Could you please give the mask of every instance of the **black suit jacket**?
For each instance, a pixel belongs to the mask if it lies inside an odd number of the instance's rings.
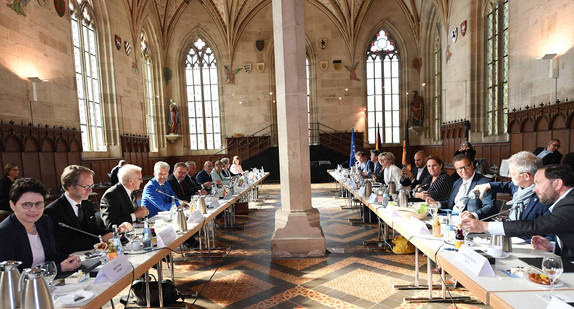
[[[482,219],[495,214],[499,211],[498,210],[494,202],[496,195],[489,191],[484,194],[483,199],[471,199],[467,201],[466,210],[477,214],[479,219]],[[463,182],[463,178],[459,178],[454,184],[448,201],[444,201],[440,202],[442,208],[453,209],[455,203],[455,199],[461,186]],[[473,178],[471,181],[469,188],[467,192],[471,192],[471,191],[476,185],[481,184],[488,183],[489,181],[486,177],[476,172],[475,173]]]
[[[548,154],[543,158],[542,159],[543,165],[556,164],[560,164],[563,156],[559,151],[555,151],[555,152]],[[540,154],[544,149],[545,151],[545,147],[540,147],[535,149],[534,154],[536,155]]]
[[[12,212],[9,202],[9,193],[11,186],[14,183],[7,176],[3,176],[5,177],[0,178],[0,210],[4,210],[7,211]]]
[[[106,228],[111,228],[111,226],[115,224],[119,226],[124,222],[133,223],[131,214],[137,209],[137,205],[133,204],[125,189],[121,183],[118,183],[107,190],[102,197],[100,204],[101,217]]]
[[[170,185],[172,190],[176,195],[180,199],[186,201],[190,201],[192,195],[194,195],[198,190],[193,191],[195,187],[188,176],[184,177],[180,187],[180,184],[173,174],[170,174],[167,181]],[[183,192],[182,190],[183,187]]]
[[[412,182],[407,176],[404,180],[401,180],[401,185],[406,186],[411,186],[411,188],[413,188],[417,185],[421,183],[423,179],[424,179],[429,175],[428,169],[424,165],[423,170],[420,178],[418,181],[416,178],[419,168],[415,166],[415,167],[412,168],[412,172],[415,178]]]
[[[196,180],[195,176],[190,176],[192,175],[187,174],[187,178],[189,179],[192,184],[192,191],[195,192],[202,190],[202,184],[201,184]]]
[[[25,268],[32,267],[33,257],[27,233],[24,226],[20,223],[14,214],[12,214],[0,223],[0,261],[14,260],[23,262],[19,267],[21,271]],[[67,258],[68,255],[59,253],[56,249],[55,242],[53,236],[53,229],[52,222],[48,216],[42,215],[35,224],[39,236],[43,247],[45,257],[45,261],[55,261],[59,273],[61,272],[60,263]]]
[[[98,225],[95,216],[92,203],[87,200],[82,201],[81,206],[83,214],[83,222],[77,217],[72,207],[64,194],[47,206],[44,212],[52,219],[54,227],[54,237],[57,249],[60,253],[67,254],[79,251],[93,249],[93,245],[99,242],[98,238],[92,237],[70,229],[59,226],[58,223],[61,222],[73,227],[80,229],[92,234],[99,235],[107,234],[112,231],[103,228]]]
[[[533,220],[507,221],[503,223],[505,234],[508,236],[522,236],[543,235],[556,234],[562,242],[562,246],[557,253],[564,257],[574,257],[574,224],[571,223],[574,222],[574,189],[570,193],[555,205],[551,212],[544,215]]]

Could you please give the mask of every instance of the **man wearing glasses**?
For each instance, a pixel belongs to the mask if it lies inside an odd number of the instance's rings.
[[[538,156],[542,161],[543,165],[556,164],[560,164],[563,156],[558,150],[561,146],[560,140],[556,139],[552,139],[546,148],[542,147],[536,148],[534,154]]]
[[[495,205],[493,194],[489,192],[484,194],[480,199],[478,198],[468,199],[469,192],[474,192],[476,186],[481,184],[488,183],[488,179],[474,170],[474,166],[469,156],[465,154],[460,154],[454,157],[453,162],[455,168],[460,178],[454,184],[450,196],[448,200],[439,202],[442,209],[452,209],[454,213],[460,214],[462,218],[472,216],[477,219],[481,219],[496,214],[498,211]],[[427,200],[428,205],[437,203],[431,196]]]
[[[100,205],[101,216],[105,226],[108,228],[115,224],[119,226],[123,222],[127,222],[132,223],[147,216],[150,213],[146,207],[138,207],[136,200],[136,196],[135,191],[139,190],[142,183],[142,168],[138,166],[130,164],[125,164],[118,172],[119,183],[109,188],[102,197]]]
[[[52,219],[54,228],[54,235],[57,251],[63,254],[68,254],[79,251],[93,249],[93,245],[98,243],[98,238],[93,237],[71,229],[59,226],[60,222],[77,229],[96,235],[101,235],[103,240],[107,242],[112,236],[111,230],[105,229],[102,225],[97,222],[92,204],[88,199],[94,185],[93,177],[95,172],[85,167],[76,165],[70,165],[65,168],[61,176],[61,185],[65,192],[62,196],[46,207],[45,212]],[[122,229],[126,226],[131,226],[128,222],[119,227]]]
[[[543,167],[542,160],[534,154],[527,151],[522,151],[512,155],[509,159],[509,177],[511,177],[511,181],[505,182],[492,182],[480,185],[474,188],[482,194],[489,190],[494,193],[505,193],[514,195],[511,202],[513,206],[509,214],[510,220],[532,220],[549,212],[548,205],[543,204],[533,190],[535,185],[534,181],[534,177],[537,171]]]

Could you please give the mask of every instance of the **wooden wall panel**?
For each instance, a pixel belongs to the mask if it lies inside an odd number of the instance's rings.
[[[533,151],[536,149],[537,145],[537,137],[535,132],[530,132],[526,133],[523,133],[521,137],[518,137],[522,139],[522,144],[523,148],[521,150]]]
[[[41,168],[39,160],[39,152],[23,152],[22,155],[21,177],[32,177],[42,181],[43,182],[45,181],[42,177],[41,171],[40,170]]]
[[[56,175],[56,171],[54,157],[54,152],[39,152],[39,161],[41,168],[40,167],[41,178],[43,181],[43,183],[48,190],[51,191],[59,187],[59,178],[60,174]]]

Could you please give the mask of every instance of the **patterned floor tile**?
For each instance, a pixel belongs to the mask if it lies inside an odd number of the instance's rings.
[[[274,263],[288,267],[293,269],[300,270],[305,269],[313,265],[326,261],[326,258],[309,258],[307,259],[272,259],[273,263]]]
[[[273,285],[242,273],[234,273],[234,274],[213,280],[208,283],[195,286],[192,290],[196,292],[200,292],[202,296],[221,306],[229,305],[237,302],[241,300],[252,296],[262,291],[272,288]]]

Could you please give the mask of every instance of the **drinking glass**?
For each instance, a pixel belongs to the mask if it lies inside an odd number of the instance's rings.
[[[553,294],[555,281],[561,275],[563,271],[563,266],[562,261],[560,257],[555,255],[552,255],[543,257],[542,265],[542,269],[546,276],[547,275],[551,283],[551,287],[550,296],[554,295]]]
[[[137,238],[137,234],[136,233],[135,228],[132,227],[130,230],[125,231],[125,237],[128,239],[129,243],[130,251],[132,254],[135,250],[133,248],[133,241]]]
[[[43,276],[44,278],[47,282],[49,286],[51,286],[53,281],[57,274],[57,270],[56,263],[53,261],[47,261],[49,262],[45,262],[38,266],[43,270]]]

